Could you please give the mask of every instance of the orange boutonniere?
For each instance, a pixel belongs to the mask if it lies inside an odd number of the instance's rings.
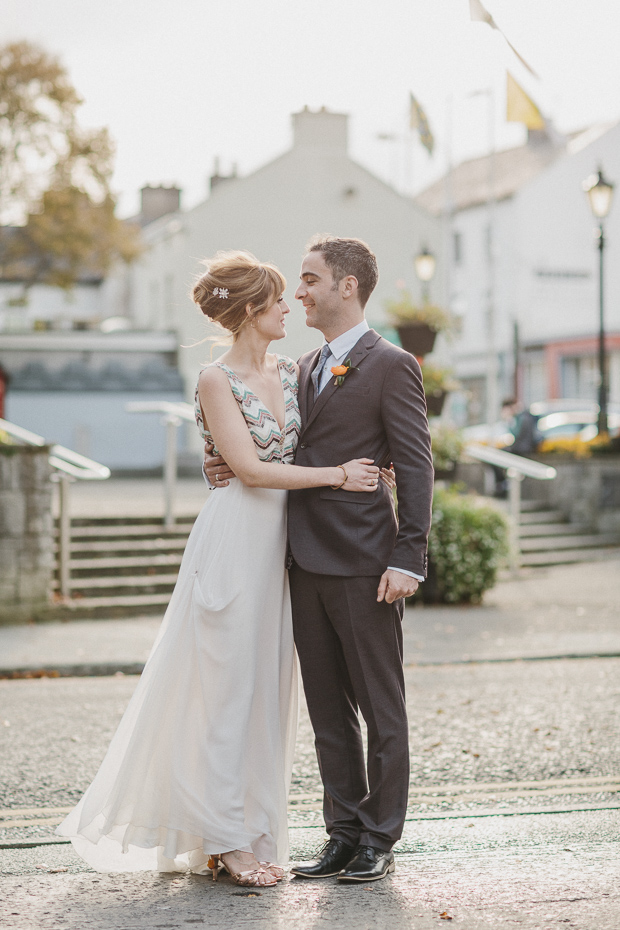
[[[334,384],[339,387],[343,384],[346,377],[351,370],[358,370],[357,368],[351,365],[351,360],[349,357],[343,364],[332,367],[331,371],[335,376],[335,380]]]

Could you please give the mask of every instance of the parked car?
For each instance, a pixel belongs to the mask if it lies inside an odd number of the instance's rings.
[[[555,400],[536,402],[529,406],[529,411],[536,420],[536,427],[541,442],[546,439],[577,438],[588,442],[598,434],[597,422],[599,409],[598,404],[590,401],[578,399],[559,399]],[[507,428],[506,421],[499,421],[494,424],[482,424],[465,428],[463,434],[465,441],[474,441],[505,448],[509,447],[514,441],[514,436]],[[608,406],[608,420],[609,432],[612,437],[620,434],[620,405],[613,403]]]

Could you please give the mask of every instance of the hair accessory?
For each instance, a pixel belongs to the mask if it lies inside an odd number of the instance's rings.
[[[222,299],[227,299],[229,295],[229,288],[224,288],[216,287],[213,291],[213,296],[218,297],[218,296]]]

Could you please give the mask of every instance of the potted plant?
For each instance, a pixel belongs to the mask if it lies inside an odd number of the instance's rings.
[[[438,416],[441,414],[446,397],[449,392],[458,388],[458,383],[452,377],[451,370],[437,367],[425,362],[421,362],[424,389],[426,397],[427,407],[427,411],[430,416]]]
[[[456,478],[457,467],[464,446],[464,442],[461,431],[447,425],[439,423],[431,425],[432,453],[435,478],[452,481]]]
[[[421,304],[416,304],[410,292],[406,290],[402,290],[397,300],[388,300],[385,305],[398,333],[403,349],[420,358],[432,352],[438,331],[448,335],[458,332],[459,327],[459,319],[451,313],[438,306],[425,301]]]

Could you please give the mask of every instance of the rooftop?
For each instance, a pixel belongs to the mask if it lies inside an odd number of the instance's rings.
[[[509,197],[566,151],[564,147],[542,142],[528,144],[464,161],[416,197],[416,203],[438,216],[450,203],[451,209],[459,211],[485,203],[490,199],[490,181],[493,176],[493,194],[495,200],[502,200]]]

